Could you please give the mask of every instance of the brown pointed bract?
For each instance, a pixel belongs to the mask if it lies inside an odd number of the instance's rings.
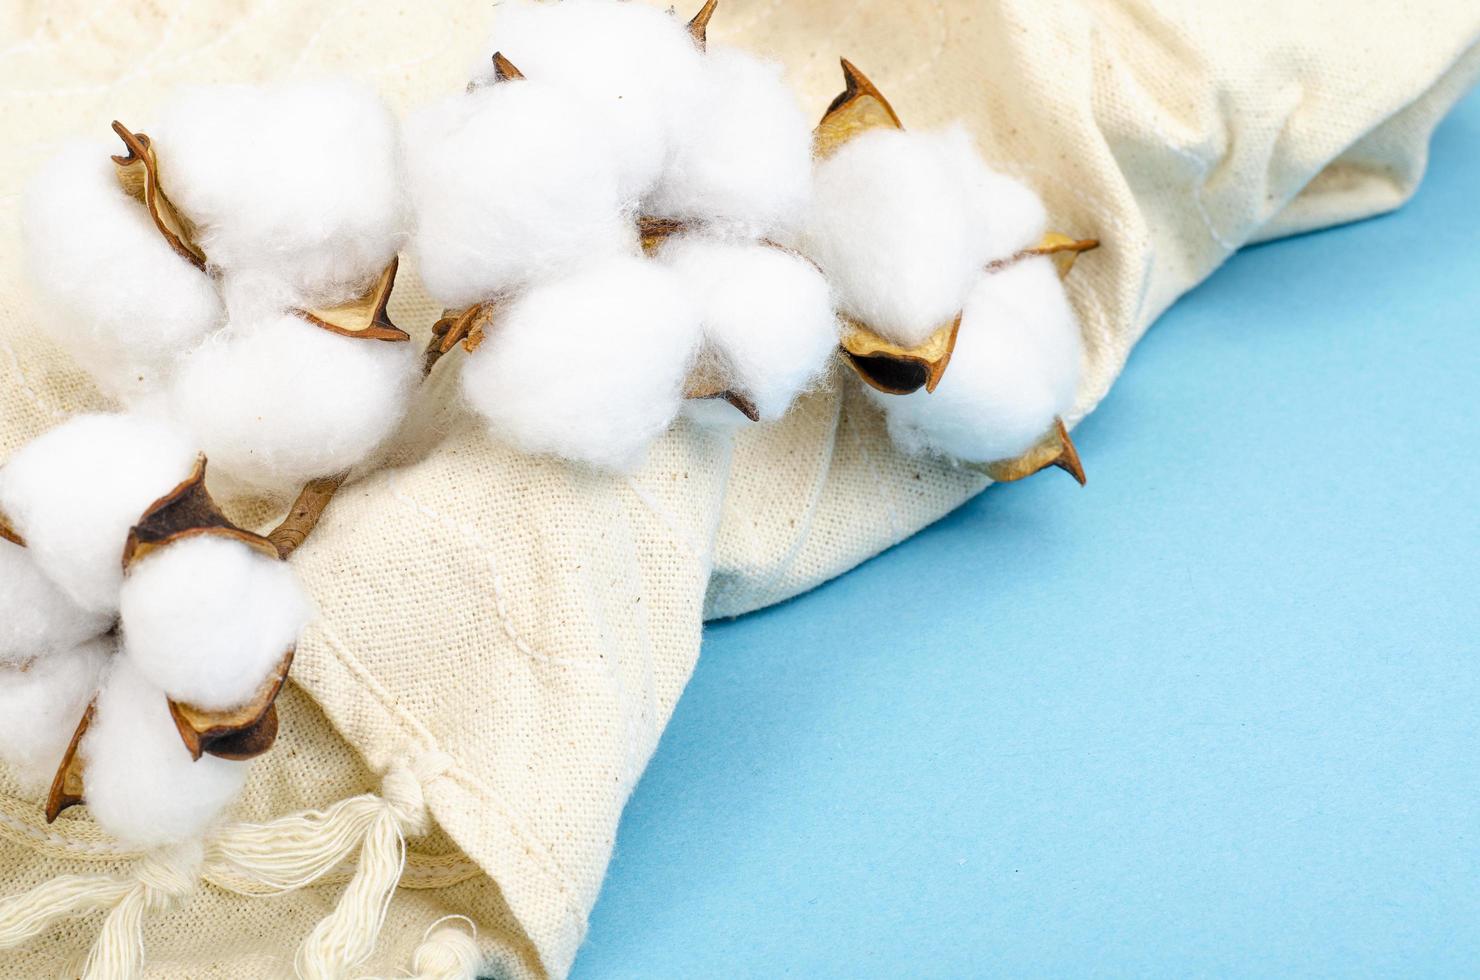
[[[908,395],[922,388],[932,393],[940,383],[953,354],[962,320],[959,314],[952,322],[941,327],[922,343],[911,347],[904,347],[886,339],[868,327],[845,317],[843,337],[840,346],[847,362],[866,383],[885,394]]]
[[[712,358],[705,358],[689,377],[684,396],[686,400],[724,400],[752,422],[760,422],[760,410],[751,398],[736,389],[723,379]]]
[[[398,257],[392,260],[365,294],[344,304],[329,308],[297,311],[300,316],[319,327],[333,333],[357,339],[396,342],[410,341],[410,335],[393,324],[387,314],[386,308],[395,285],[399,261]]]
[[[513,63],[500,52],[495,52],[492,59],[495,81],[500,82],[522,80],[526,77]]]
[[[1056,419],[1053,428],[1041,441],[1026,453],[1016,459],[985,464],[975,467],[997,482],[1012,482],[1023,479],[1051,467],[1056,467],[1068,473],[1082,486],[1086,484],[1086,476],[1076,448],[1062,419]]]
[[[22,536],[17,532],[3,513],[0,513],[0,540],[4,540],[21,547],[26,547],[26,543]]]
[[[1099,248],[1100,242],[1096,239],[1076,239],[1058,232],[1048,232],[1044,236],[1039,245],[1025,249],[1007,258],[995,260],[986,266],[986,271],[991,272],[1005,268],[1027,259],[1042,256],[1052,257],[1056,264],[1061,278],[1067,277],[1080,254]]]
[[[717,8],[718,0],[706,0],[705,3],[688,24],[688,30],[694,41],[701,51],[707,50],[707,28]]]
[[[239,761],[255,758],[269,750],[276,739],[278,727],[275,701],[288,675],[295,651],[289,650],[282,658],[272,674],[261,684],[251,700],[238,708],[227,711],[207,711],[171,699],[168,704],[169,711],[184,744],[194,760],[199,760],[203,754]]]
[[[645,254],[651,256],[670,238],[688,231],[690,226],[685,222],[678,219],[643,217],[638,220],[639,239]]]
[[[841,61],[846,87],[830,106],[814,133],[814,153],[820,160],[830,156],[847,143],[863,133],[876,129],[904,129],[903,125],[889,102],[867,77],[845,58]]]
[[[60,813],[72,806],[83,803],[83,762],[78,754],[79,746],[95,714],[96,706],[95,702],[89,704],[77,726],[60,763],[49,791],[45,811],[47,824],[54,822]]]
[[[152,553],[176,541],[203,535],[219,536],[238,541],[258,552],[274,559],[278,559],[278,550],[268,539],[239,528],[224,515],[207,490],[205,484],[206,461],[204,456],[199,456],[191,473],[184,481],[152,505],[129,532],[123,555],[124,569]]]
[[[162,189],[157,161],[149,136],[132,132],[115,120],[111,127],[124,143],[129,152],[125,155],[113,155],[119,181],[125,192],[145,205],[160,233],[175,252],[201,270],[206,268],[206,256],[193,239],[194,229],[186,218],[178,212]]]
[[[335,476],[309,481],[301,491],[287,514],[277,528],[268,533],[267,539],[275,548],[279,558],[285,560],[305,541],[315,528],[328,505],[350,475],[347,471]]]

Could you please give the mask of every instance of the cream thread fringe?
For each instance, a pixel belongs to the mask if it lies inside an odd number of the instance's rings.
[[[21,945],[63,920],[98,910],[108,910],[83,970],[83,980],[138,980],[144,965],[143,925],[147,915],[166,911],[191,896],[205,876],[217,881],[239,876],[251,884],[252,890],[229,889],[245,895],[293,891],[310,885],[342,863],[358,848],[358,863],[334,910],[314,927],[297,952],[294,969],[302,980],[342,980],[373,952],[406,863],[406,838],[426,833],[430,823],[422,788],[448,771],[453,761],[443,753],[429,753],[387,772],[380,793],[346,799],[326,809],[295,814],[262,824],[227,825],[204,847],[199,842],[157,850],[138,860],[124,877],[98,875],[57,877],[23,894],[0,900],[0,950]],[[471,980],[482,959],[474,936],[453,927],[436,928],[430,929],[413,955],[412,976],[420,980]]]

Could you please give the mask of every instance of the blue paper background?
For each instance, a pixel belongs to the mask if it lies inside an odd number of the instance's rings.
[[[709,629],[697,672],[624,819],[609,879],[574,974],[578,978],[906,977],[1480,974],[1480,207],[1480,95],[1469,97],[1437,133],[1430,175],[1412,205],[1391,217],[1247,250],[1165,316],[1142,343],[1113,393],[1076,434],[1091,480],[1083,491],[1060,473],[992,490],[907,543],[798,601]]]

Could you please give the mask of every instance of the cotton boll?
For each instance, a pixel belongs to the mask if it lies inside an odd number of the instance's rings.
[[[0,470],[0,507],[29,546],[27,551],[38,568],[82,608],[97,615],[115,611],[122,578],[122,555],[129,530],[153,503],[188,478],[198,455],[194,446],[177,430],[163,421],[136,415],[82,415],[74,418],[20,448]]]
[[[113,395],[129,400],[162,384],[175,357],[190,348],[221,321],[223,313],[210,277],[172,250],[157,229],[145,206],[122,191],[111,156],[120,147],[78,142],[53,159],[34,178],[23,197],[22,224],[29,269],[51,311],[38,319],[38,325],[67,351]]]
[[[614,135],[614,158],[623,192],[634,201],[650,192],[663,170],[674,129],[689,117],[689,107],[700,89],[702,58],[682,22],[670,14],[644,4],[607,0],[563,0],[557,3],[535,3],[524,1],[500,7],[493,36],[475,70],[475,82],[492,82],[491,55],[500,51],[528,78],[558,85],[585,101]]]
[[[0,667],[20,664],[38,656],[73,647],[87,639],[105,632],[111,624],[112,614],[86,611],[46,577],[38,567],[27,549],[0,540]]]
[[[310,479],[336,475],[362,460],[394,430],[405,413],[417,374],[418,353],[412,344],[358,339],[336,335],[292,314],[279,314],[254,323],[234,325],[230,332],[207,342],[182,365],[172,393],[173,414],[187,424],[210,461],[212,472],[248,487],[271,492],[289,492]]]
[[[230,710],[248,702],[298,638],[311,615],[310,606],[289,564],[258,554],[243,543],[222,537],[200,536],[176,542],[148,556],[130,569],[121,592],[120,608],[125,650],[143,675],[176,700],[206,710]]]
[[[683,235],[667,242],[658,256],[684,284],[701,312],[705,344],[715,359],[714,372],[752,400],[765,421],[780,419],[796,396],[816,382],[838,345],[838,326],[827,282],[811,263],[797,254],[760,244],[736,243]],[[709,405],[695,402],[685,408],[699,422],[744,418],[730,404]]]
[[[607,469],[626,470],[639,463],[646,448],[678,415],[688,370],[700,341],[698,314],[686,297],[681,280],[657,263],[635,258],[616,258],[552,284],[533,288],[497,319],[483,344],[465,361],[460,381],[467,401],[486,421],[492,435],[526,452],[556,455]]]
[[[145,848],[196,839],[240,793],[249,765],[205,755],[193,762],[170,716],[164,691],[149,682],[128,657],[116,657],[107,671],[92,721],[81,743],[86,805],[91,816],[106,831],[125,843]]]
[[[1081,334],[1051,259],[1034,257],[983,277],[966,302],[957,344],[949,367],[934,394],[921,391],[901,398],[868,391],[886,411],[891,437],[906,452],[936,454],[971,462],[994,462],[1018,457],[1048,433],[1056,416],[1067,415],[1074,406],[1083,353]]]
[[[104,639],[94,639],[30,662],[26,667],[0,664],[0,760],[15,770],[24,793],[37,798],[47,791],[75,730],[95,692],[99,678],[112,650],[112,642]]]
[[[875,129],[850,142],[817,166],[813,204],[801,237],[802,250],[819,264],[835,286],[843,311],[900,344],[917,345],[954,318],[987,262],[999,256],[1000,243],[1038,238],[1041,226],[1017,230],[1003,223],[1001,233],[991,230],[998,217],[982,210],[998,198],[1011,205],[1002,222],[1024,221],[1023,202],[962,155],[971,152],[960,132],[928,133]]]
[[[676,136],[674,152],[661,183],[645,210],[655,216],[710,222],[757,237],[768,237],[793,221],[803,212],[811,191],[812,157],[812,128],[778,67],[733,49],[712,50],[704,59],[704,85],[690,117]]]
[[[636,249],[635,223],[622,198],[604,126],[579,102],[547,82],[528,80],[493,85],[439,102],[420,110],[407,122],[407,149],[411,196],[418,220],[414,242],[418,271],[430,295],[447,307],[460,309],[535,280],[571,271],[579,260]]]
[[[350,81],[335,80],[270,86],[233,85],[189,88],[168,104],[151,135],[170,199],[196,225],[197,239],[211,263],[231,273],[249,269],[262,270],[296,287],[304,306],[327,306],[350,299],[370,284],[400,249],[407,227],[396,120],[372,90]]]

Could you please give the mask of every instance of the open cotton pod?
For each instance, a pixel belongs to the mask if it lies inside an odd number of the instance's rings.
[[[194,760],[179,738],[164,693],[149,681],[128,657],[114,657],[104,677],[102,688],[54,785],[52,815],[70,804],[83,801],[100,828],[126,844],[150,847],[197,839],[239,794],[247,774],[248,764],[207,756]]]
[[[640,462],[648,446],[677,416],[700,339],[699,315],[677,274],[655,262],[632,257],[612,258],[558,281],[533,288],[500,310],[483,334],[483,341],[462,364],[461,385],[467,403],[484,419],[493,437],[530,453],[553,455],[612,470],[628,470]]]
[[[816,132],[817,167],[813,202],[800,236],[801,249],[818,263],[833,284],[846,323],[842,348],[859,375],[876,390],[896,395],[935,390],[944,376],[957,341],[962,305],[984,269],[1036,249],[1046,234],[1043,205],[1026,186],[987,169],[964,131],[906,132],[885,98],[855,67],[844,61],[847,89],[833,104]]]
[[[582,259],[633,251],[637,240],[629,203],[620,190],[607,128],[582,100],[544,80],[521,80],[491,85],[445,99],[417,111],[407,122],[407,164],[417,229],[413,242],[419,275],[429,294],[446,307],[463,308],[540,279],[570,273]]]
[[[612,152],[623,197],[635,202],[649,193],[660,179],[676,131],[687,118],[702,83],[701,55],[683,21],[655,7],[618,0],[562,0],[556,4],[519,0],[498,6],[493,35],[474,69],[474,85],[493,84],[496,77],[492,57],[500,52],[528,78],[558,86],[583,102],[614,138]]]
[[[228,276],[253,273],[291,285],[303,307],[331,306],[352,299],[370,287],[399,250],[408,227],[396,120],[372,89],[343,79],[264,86],[234,85],[194,87],[181,92],[164,107],[150,135],[172,202],[192,225],[196,242],[212,264]]]
[[[121,556],[127,576],[119,601],[125,653],[165,695],[181,738],[194,758],[206,753],[225,758],[248,759],[268,751],[278,734],[274,703],[290,667],[299,633],[310,617],[310,606],[273,540],[239,528],[223,514],[206,488],[206,460],[201,456],[189,477],[149,507],[130,531]]]
[[[908,452],[938,455],[969,463],[988,464],[985,471],[999,480],[1014,479],[1049,465],[1064,465],[1081,483],[1085,477],[1059,420],[1074,408],[1083,355],[1081,333],[1053,262],[1047,257],[1033,257],[982,276],[967,299],[951,369],[933,393],[919,391],[903,397],[868,391],[886,413],[889,431],[896,444]],[[1059,443],[1057,451],[1014,468],[1011,462],[1053,441]]]
[[[163,421],[136,415],[82,415],[69,420],[22,447],[0,469],[0,508],[23,541],[35,566],[81,608],[94,616],[115,612],[123,574],[120,558],[130,527],[160,495],[189,476],[198,453],[185,435]]]
[[[745,423],[745,404],[757,422],[779,420],[797,396],[815,384],[825,371],[838,342],[838,324],[827,283],[815,266],[796,253],[758,243],[726,241],[690,234],[672,237],[657,251],[656,259],[674,272],[700,313],[704,342],[703,353],[692,377],[684,413],[704,424],[725,427]]]
[[[657,188],[644,204],[645,215],[707,225],[758,239],[783,235],[805,210],[812,186],[812,130],[779,66],[734,49],[718,49],[705,55],[700,89],[688,119],[675,136],[672,153]]]
[[[311,479],[339,474],[364,459],[394,430],[405,413],[417,376],[417,354],[410,343],[345,336],[297,314],[279,313],[252,322],[238,322],[200,347],[182,364],[169,399],[174,414],[190,431],[216,472],[235,484],[270,493],[286,494]]]
[[[26,794],[44,798],[80,718],[96,692],[98,680],[112,650],[112,640],[97,637],[22,663],[0,663],[0,760],[15,771]]]
[[[294,645],[312,610],[290,566],[234,537],[199,534],[175,541],[130,564],[121,594],[120,614],[124,649],[143,674],[175,701],[218,713],[248,705]]]
[[[80,142],[69,146],[42,167],[23,195],[22,223],[28,268],[49,309],[36,323],[112,395],[134,401],[157,390],[168,378],[174,360],[222,323],[224,313],[213,282],[190,252],[182,255],[161,233],[137,186],[137,198],[125,186],[122,169],[110,156],[127,150],[115,144]]]

